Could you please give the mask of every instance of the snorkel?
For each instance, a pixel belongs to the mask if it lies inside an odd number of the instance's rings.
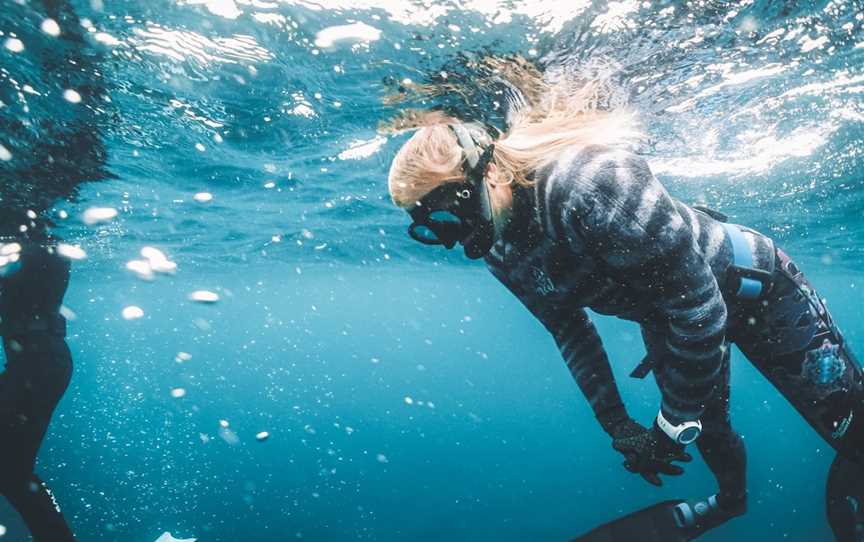
[[[476,203],[475,216],[465,219],[469,226],[473,226],[468,236],[461,240],[465,255],[471,259],[479,259],[487,254],[494,243],[495,233],[494,220],[490,196],[485,180],[485,176],[487,168],[494,155],[494,144],[489,143],[481,155],[475,140],[464,126],[458,124],[449,126],[456,136],[457,140],[465,155],[465,162],[467,166],[465,170],[467,183],[473,186]]]
[[[429,245],[442,245],[451,250],[458,242],[462,244],[465,255],[471,259],[480,259],[488,253],[495,241],[495,227],[491,201],[485,180],[485,173],[494,153],[494,144],[489,143],[481,155],[479,147],[468,129],[461,125],[450,125],[464,154],[463,168],[466,180],[460,183],[445,183],[429,192],[409,212],[413,220],[408,230],[411,237],[419,242]],[[435,215],[444,215],[443,219]]]

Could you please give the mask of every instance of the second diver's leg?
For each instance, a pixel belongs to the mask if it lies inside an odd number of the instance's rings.
[[[74,538],[50,492],[34,473],[36,457],[49,425],[54,410],[69,384],[72,370],[71,356],[65,341],[65,324],[59,310],[68,279],[68,262],[41,248],[30,251],[29,247],[22,257],[22,268],[11,278],[4,279],[0,299],[0,317],[3,323],[3,344],[6,357],[6,370],[0,382],[0,450],[0,491],[20,513],[36,542],[71,542]]]
[[[31,533],[34,542],[74,542],[75,538],[50,490],[34,473],[24,478],[9,482],[5,482],[2,492],[14,508],[18,511]]]
[[[848,537],[855,534],[854,509],[864,493],[864,389],[864,372],[832,318],[823,301],[795,263],[784,253],[778,249],[776,268],[771,289],[764,300],[742,304],[735,310],[734,340],[754,366],[776,387],[827,443],[838,451],[838,457],[832,466],[827,485],[828,518],[838,540],[862,540]]]
[[[74,537],[51,492],[34,472],[36,456],[43,440],[55,408],[67,386],[71,375],[71,357],[64,340],[54,335],[35,334],[36,336],[21,336],[5,341],[8,362],[4,385],[6,391],[0,433],[3,438],[3,460],[0,466],[0,491],[21,516],[31,533],[34,542],[73,542]]]

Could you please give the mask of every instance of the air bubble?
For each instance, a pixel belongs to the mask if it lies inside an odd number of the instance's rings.
[[[61,30],[57,22],[54,19],[48,18],[43,20],[40,27],[43,32],[53,37],[57,37],[61,34]]]

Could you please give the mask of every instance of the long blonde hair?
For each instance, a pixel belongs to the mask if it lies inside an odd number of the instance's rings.
[[[532,173],[555,161],[563,154],[590,145],[628,147],[638,142],[643,136],[634,114],[625,107],[602,109],[607,99],[610,82],[605,76],[577,82],[567,74],[559,74],[555,80],[547,80],[537,68],[520,57],[508,58],[487,58],[482,61],[498,81],[509,85],[516,91],[510,101],[509,128],[496,139],[494,157],[495,173],[487,176],[489,183],[529,186]],[[462,153],[455,136],[447,125],[463,122],[440,111],[422,111],[407,109],[380,127],[385,132],[416,131],[398,152],[391,165],[388,180],[391,197],[396,205],[406,209],[443,182],[455,182],[465,180],[461,169]],[[452,89],[443,89],[429,85],[417,85],[407,90],[417,95],[433,96]],[[468,125],[477,136],[483,131],[477,125]],[[391,97],[390,104],[399,101]]]

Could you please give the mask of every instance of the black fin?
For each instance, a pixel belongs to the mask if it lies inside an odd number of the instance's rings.
[[[629,514],[613,521],[606,523],[579,537],[575,538],[570,542],[686,542],[691,539],[677,525],[673,511],[675,506],[684,501],[678,500],[671,500],[661,502]]]

